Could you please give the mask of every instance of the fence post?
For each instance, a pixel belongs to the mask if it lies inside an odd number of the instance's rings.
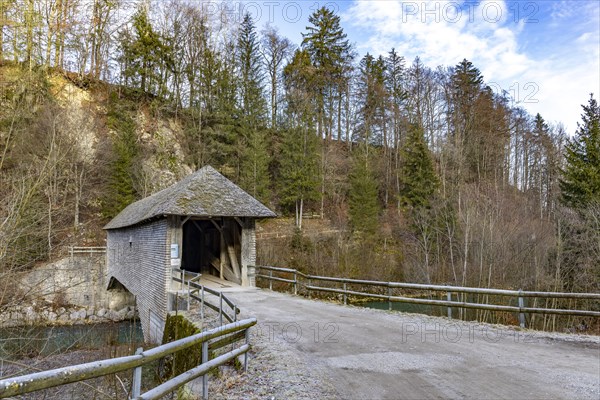
[[[311,291],[309,287],[311,286],[311,279],[309,278],[307,278],[308,284],[306,289],[307,289],[308,298],[310,299],[311,297]]]
[[[392,291],[392,287],[391,287],[388,282],[388,311],[391,311],[392,309],[392,303],[391,299]]]
[[[452,308],[450,304],[447,308],[447,314],[449,319],[452,319]],[[449,290],[447,293],[447,301],[450,302],[452,301],[452,294]]]
[[[142,366],[141,366],[134,368],[133,375],[131,393],[131,398],[133,399],[138,398],[141,394],[142,372]],[[142,353],[143,352],[143,348],[141,347],[136,350],[135,354],[138,355]]]
[[[244,372],[247,372],[248,368],[248,352],[247,350],[244,354]],[[245,344],[249,344],[250,340],[249,336],[249,332],[250,328],[246,328],[245,335]]]
[[[344,305],[347,305],[347,295],[346,290],[347,292],[347,286],[346,282],[343,282],[343,291],[344,289],[343,298]]]
[[[522,311],[522,309],[524,306],[524,301],[522,295],[522,289],[519,289],[518,305],[520,310],[519,317],[520,326],[521,328],[525,328],[525,315]]]
[[[223,303],[223,296],[222,292],[219,292],[219,299],[220,303],[219,308],[219,314],[220,326],[224,325],[223,324]]]
[[[208,373],[207,373],[202,376],[203,385],[202,392],[202,399],[204,400],[208,400]],[[208,341],[206,341],[202,343],[202,364],[208,362]]]
[[[269,270],[269,290],[273,291],[272,290],[272,270]]]
[[[297,295],[297,272],[298,271],[294,270],[294,295]]]
[[[187,286],[188,284],[187,293],[187,311],[191,310],[190,309],[190,304],[191,300],[190,295],[190,282],[188,279]]]
[[[237,305],[234,305],[233,312],[234,310],[234,314],[233,318],[234,322],[237,322]]]
[[[201,293],[201,318],[203,322],[204,320],[204,286],[202,286]]]

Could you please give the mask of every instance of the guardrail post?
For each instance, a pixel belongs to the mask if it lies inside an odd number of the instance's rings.
[[[234,305],[233,311],[234,311],[233,321],[236,322],[237,322],[237,305]]]
[[[294,295],[297,295],[297,273],[298,272],[294,271]]]
[[[388,285],[388,311],[391,311],[392,309],[392,303],[391,298],[392,292],[392,288],[393,287],[389,286],[389,282]]]
[[[524,306],[524,301],[522,295],[522,289],[519,289],[518,305],[520,310],[519,317],[520,326],[521,328],[525,328],[525,315],[522,311],[522,309]]]
[[[190,304],[191,300],[190,295],[190,280],[187,281],[188,286],[187,291],[187,311],[191,310],[190,309]]]
[[[204,374],[202,377],[203,384],[202,393],[202,399],[204,400],[208,400],[208,374]],[[206,341],[202,343],[202,364],[208,362],[208,341]]]
[[[247,350],[244,354],[244,372],[247,372],[248,368],[248,352]],[[251,328],[246,328],[245,333],[245,344],[249,344],[250,340],[249,335],[249,329]]]
[[[269,270],[269,290],[273,291],[272,290],[272,270]]]
[[[223,296],[222,292],[219,292],[219,299],[220,303],[219,308],[219,314],[220,326],[224,325],[223,324]]]
[[[344,305],[347,305],[347,295],[346,290],[347,292],[347,286],[346,282],[343,282],[343,291],[344,289],[343,299]]]
[[[133,375],[131,393],[131,399],[137,399],[141,394],[142,372],[142,366],[134,368]],[[141,347],[136,350],[135,354],[138,355],[143,352],[143,348]]]
[[[202,322],[204,319],[204,286],[202,286],[201,293],[201,316]]]
[[[307,293],[309,300],[311,297],[311,291],[309,287],[311,286],[311,279],[309,278],[307,278],[308,284],[306,290],[307,288]]]
[[[449,319],[452,319],[452,308],[450,304],[447,308],[447,314]],[[447,294],[447,301],[450,302],[452,301],[452,293],[448,291]]]

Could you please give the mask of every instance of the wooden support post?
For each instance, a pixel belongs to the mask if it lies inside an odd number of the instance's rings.
[[[131,398],[134,399],[138,398],[141,394],[142,372],[142,366],[134,368],[133,375],[131,393]],[[136,350],[135,354],[138,355],[143,352],[143,348],[141,347]]]
[[[219,299],[220,303],[219,308],[219,316],[220,326],[224,325],[223,324],[223,293],[221,292],[219,292]]]
[[[204,400],[208,400],[208,374],[204,374],[202,377],[203,384],[202,393],[202,399]],[[204,364],[209,361],[208,360],[208,341],[206,341],[202,343],[202,364]]]
[[[297,273],[295,269],[294,272],[294,295],[297,295],[298,291],[297,290]]]
[[[247,372],[248,370],[248,352],[247,350],[244,354],[244,372]],[[249,336],[250,332],[249,328],[246,328],[245,333],[245,344],[248,345],[250,341],[250,337]]]
[[[447,308],[447,315],[449,319],[452,319],[452,307],[449,305]],[[448,291],[447,294],[447,301],[452,301],[452,293]]]
[[[520,310],[519,317],[520,326],[521,328],[525,328],[526,323],[525,322],[525,314],[522,312],[522,308],[524,307],[524,300],[521,294],[522,293],[522,289],[518,289],[520,294],[518,298],[518,305]]]
[[[201,318],[203,324],[204,322],[204,286],[202,286],[201,293]]]

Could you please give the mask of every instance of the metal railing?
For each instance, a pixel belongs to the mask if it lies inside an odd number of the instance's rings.
[[[180,276],[175,275],[171,276],[173,281],[181,284],[182,289],[187,288],[188,305],[190,302],[190,298],[200,303],[200,314],[202,319],[204,319],[205,313],[205,306],[215,311],[219,314],[219,325],[223,325],[224,320],[231,322],[235,322],[240,311],[236,304],[226,297],[222,292],[208,288],[198,282],[202,274],[185,271],[175,267],[171,270]],[[192,279],[186,279],[185,274],[193,275]],[[227,309],[223,308],[227,305]]]
[[[140,348],[134,355],[92,362],[0,380],[0,398],[16,396],[32,392],[113,374],[133,369],[133,378],[130,393],[131,399],[158,399],[196,378],[203,376],[203,391],[202,395],[205,400],[208,396],[208,372],[243,354],[244,358],[244,370],[247,370],[249,343],[249,328],[257,323],[256,318],[249,318],[181,339],[144,351]],[[202,345],[202,360],[201,364],[181,374],[142,394],[141,387],[142,367],[147,364],[179,351],[192,348],[197,345]],[[217,349],[243,339],[244,345],[208,361],[209,351]]]
[[[296,295],[300,284],[310,297],[310,291],[343,294],[343,304],[347,304],[348,296],[374,298],[388,301],[388,309],[391,310],[393,302],[430,305],[447,307],[447,316],[452,319],[452,308],[474,309],[494,311],[501,311],[518,313],[520,326],[525,327],[525,313],[600,317],[600,311],[551,308],[525,307],[524,298],[575,299],[600,300],[600,294],[594,293],[570,293],[512,290],[452,286],[378,281],[328,277],[305,274],[294,269],[265,266],[257,266],[257,276],[269,280],[269,290],[273,288],[272,281],[288,283],[292,285]],[[475,303],[459,299],[458,294],[494,295],[517,298],[517,306],[480,303]],[[440,292],[446,295],[446,300],[427,299],[393,295],[393,289],[404,289]],[[387,288],[387,294],[361,291],[348,289],[348,285]],[[315,281],[339,283],[343,287],[327,287],[313,285]],[[292,274],[293,278],[277,276],[273,276],[273,273]],[[298,281],[299,276],[307,283]],[[268,271],[268,275],[261,272]]]
[[[86,254],[90,255],[95,254],[105,254],[106,252],[106,247],[94,246],[89,247],[79,246],[73,246],[69,247],[69,255],[71,259],[76,254]]]

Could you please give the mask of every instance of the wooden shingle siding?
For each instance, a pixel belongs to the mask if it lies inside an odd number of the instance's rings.
[[[250,281],[248,278],[248,271],[247,266],[256,266],[256,241],[255,220],[251,218],[245,218],[242,229],[241,240],[241,253],[242,275],[242,285],[254,287],[255,285],[254,278]]]
[[[122,229],[115,229],[107,231],[107,252],[108,274],[118,280],[132,293],[136,296],[136,301],[145,339],[154,342],[162,340],[156,334],[150,335],[150,310],[164,320],[167,310],[167,284],[170,280],[170,266],[168,266],[168,254],[167,237],[168,223],[166,218],[159,220]],[[156,325],[159,321],[154,320],[152,324]],[[154,328],[151,332],[158,332]]]

